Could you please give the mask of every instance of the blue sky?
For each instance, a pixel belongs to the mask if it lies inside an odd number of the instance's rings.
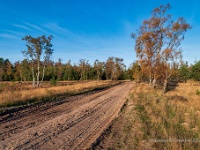
[[[53,35],[52,43],[53,43],[54,52],[52,59],[56,62],[60,57],[65,63],[69,60],[76,64],[81,59],[87,59],[92,64],[96,58],[103,62],[110,56],[125,58],[124,61],[127,66],[132,62],[136,60],[134,49],[134,40],[130,38],[131,33],[136,31],[142,23],[143,20],[149,18],[153,9],[163,4],[171,3],[172,8],[171,13],[175,19],[181,16],[185,18],[192,26],[193,28],[187,32],[181,46],[183,50],[183,59],[189,61],[187,62],[192,63],[196,60],[200,60],[200,2],[197,0],[148,0],[67,0],[0,0],[0,57],[7,58],[13,62],[24,59],[21,51],[26,49],[25,42],[21,40],[26,34],[35,37],[42,35]]]

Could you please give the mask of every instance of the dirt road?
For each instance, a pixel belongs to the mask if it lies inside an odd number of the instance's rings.
[[[104,91],[85,94],[70,97],[62,101],[58,102],[51,102],[44,104],[40,106],[33,106],[20,111],[2,116],[0,116],[0,149],[21,149],[71,149],[87,149],[98,137],[108,126],[113,119],[117,116],[119,111],[126,99],[131,88],[133,84],[128,82],[128,83],[121,84]]]

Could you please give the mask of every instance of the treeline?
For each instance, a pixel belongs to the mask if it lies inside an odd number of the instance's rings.
[[[51,61],[47,64],[45,71],[44,81],[57,80],[57,81],[84,80],[117,80],[132,79],[136,81],[149,81],[148,75],[144,74],[140,65],[136,62],[130,65],[130,66],[127,70],[122,58],[113,57],[109,57],[105,62],[96,60],[91,65],[88,60],[84,59],[79,60],[78,64],[72,64],[70,60],[64,64],[60,58],[57,62]],[[22,81],[20,82],[32,81],[32,70],[31,62],[26,59],[12,63],[7,59],[0,58],[0,81]],[[184,82],[191,79],[196,81],[200,81],[200,60],[193,63],[195,64],[188,65],[188,62],[182,62],[178,68],[174,68],[171,78],[176,78],[177,81]],[[37,69],[37,65],[38,64],[34,63],[34,71],[38,70]],[[40,71],[42,71],[42,67]]]
[[[72,80],[121,80],[129,78],[133,75],[127,73],[131,71],[126,71],[126,67],[123,62],[122,58],[113,57],[109,57],[106,62],[104,62],[97,60],[92,64],[90,64],[88,60],[84,59],[82,59],[76,64],[72,64],[70,60],[66,63],[63,63],[61,59],[55,62],[53,61],[48,61],[47,65],[46,63],[45,65],[44,76],[40,73],[39,79],[45,81],[55,80],[59,81]],[[32,72],[37,72],[38,70],[38,65],[36,61],[32,63],[32,62],[27,59],[21,60],[23,61],[18,61],[13,64],[7,59],[0,58],[0,81],[19,81],[24,82],[33,80],[33,76]],[[40,72],[43,72],[44,65],[41,61],[40,64]]]
[[[195,61],[194,64],[190,64],[190,66],[187,61],[185,62],[182,61],[179,66],[175,65],[170,71],[171,71],[171,75],[169,79],[169,81],[172,80],[174,80],[178,82],[187,82],[189,80],[200,81],[200,61]],[[148,82],[149,84],[149,78],[148,74],[145,74],[142,69],[142,68],[137,61],[131,65],[131,66],[126,72],[127,77],[131,79],[131,77],[137,82]]]
[[[64,64],[60,58],[59,58],[57,62],[52,61],[51,57],[53,53],[52,45],[51,41],[53,37],[51,35],[47,37],[44,35],[37,37],[33,37],[28,35],[21,39],[26,41],[26,45],[27,49],[22,51],[22,53],[25,59],[21,61],[18,61],[13,64],[8,59],[0,58],[0,81],[22,81],[20,82],[32,81],[34,87],[39,87],[43,81],[49,81],[84,80],[120,80],[132,78],[131,74],[127,75],[131,71],[126,71],[126,67],[124,63],[122,58],[113,57],[109,57],[106,62],[95,60],[91,65],[88,60],[84,59],[79,60],[78,64],[72,64],[70,60]]]
[[[196,81],[200,81],[200,61],[196,61],[194,64],[189,66],[187,62],[183,64],[182,65],[179,70],[180,71],[179,74],[181,80],[186,82],[187,80],[192,79]]]

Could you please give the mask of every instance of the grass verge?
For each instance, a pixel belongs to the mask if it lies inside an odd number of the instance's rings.
[[[122,81],[118,82],[118,81],[111,82],[113,81],[107,82],[104,81],[100,82],[94,82],[90,83],[78,84],[68,86],[56,87],[51,88],[33,89],[38,93],[42,92],[41,91],[41,90],[46,92],[38,96],[38,94],[36,94],[29,98],[16,98],[2,101],[4,100],[1,100],[0,103],[0,114],[3,114],[9,111],[9,112],[16,111],[16,110],[31,106],[32,105],[45,103],[51,101],[59,101],[69,96],[71,96],[86,93],[88,92],[101,90],[106,89],[119,84],[123,82]],[[26,92],[26,93],[30,92],[31,93],[33,91],[29,90],[24,92]],[[12,94],[15,95],[15,94],[16,93]]]
[[[155,149],[173,150],[177,149],[184,150],[194,150],[200,148],[200,108],[195,105],[195,100],[197,105],[199,100],[200,99],[195,99],[196,95],[196,90],[190,90],[189,94],[184,94],[187,92],[182,90],[182,88],[190,88],[184,84],[175,91],[171,91],[164,96],[163,97],[160,90],[152,90],[147,87],[149,85],[141,84],[134,87],[131,93],[129,99],[120,116],[113,123],[109,130],[108,134],[103,137],[99,143],[94,149],[110,149],[114,150],[121,149],[125,150],[134,149],[148,150]]]

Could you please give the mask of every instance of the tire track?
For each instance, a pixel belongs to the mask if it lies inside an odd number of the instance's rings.
[[[40,114],[35,114],[27,113],[24,118],[20,118],[12,120],[11,116],[11,120],[0,125],[1,130],[0,131],[0,137],[4,137],[4,140],[0,142],[0,149],[85,149],[89,147],[98,137],[101,133],[110,123],[118,114],[123,104],[128,93],[132,86],[132,83],[126,83],[109,89],[105,91],[94,94],[89,95],[85,97],[75,100],[69,101],[60,105],[54,106],[41,112],[37,112]],[[46,119],[38,123],[39,118],[36,122],[32,120],[37,119],[42,114],[46,115]],[[19,124],[15,127],[12,127],[9,131],[9,128],[1,128],[9,125],[10,122],[13,126],[13,122]],[[29,128],[23,125],[31,124]],[[22,120],[26,120],[25,124]],[[21,128],[20,130],[17,128]]]

